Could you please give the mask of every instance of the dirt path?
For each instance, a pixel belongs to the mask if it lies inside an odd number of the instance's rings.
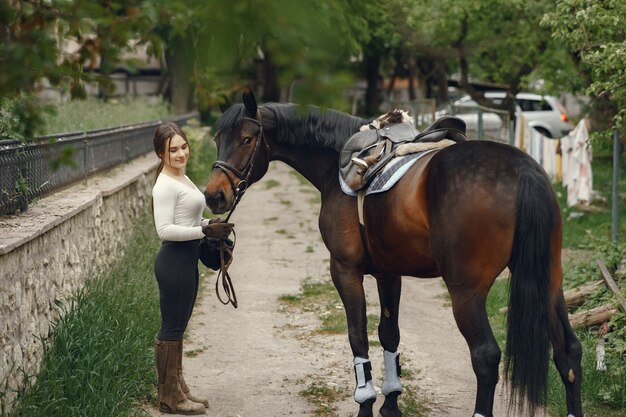
[[[193,316],[185,348],[185,371],[190,388],[210,399],[209,416],[257,417],[310,416],[321,406],[310,403],[301,392],[312,387],[327,387],[340,391],[339,400],[333,403],[338,417],[355,416],[358,408],[352,397],[354,382],[351,353],[346,335],[309,335],[319,322],[315,314],[281,311],[278,299],[281,295],[298,293],[303,280],[329,281],[328,254],[317,231],[318,194],[310,185],[303,186],[286,165],[274,162],[269,173],[247,193],[233,216],[237,232],[236,260],[230,268],[239,301],[239,309],[220,305],[214,294],[215,275],[207,273],[201,297]],[[428,416],[470,417],[473,410],[475,382],[466,345],[456,327],[440,280],[421,280],[409,278],[404,280],[401,308],[401,344],[399,349],[406,366],[416,377],[407,383],[415,387],[416,401],[429,405]],[[379,388],[382,382],[382,348],[375,346],[370,348],[375,384]],[[378,314],[378,303],[374,278],[367,276],[365,282],[370,312]],[[495,415],[505,416],[504,408],[496,398]],[[379,395],[375,410],[382,405],[383,397]],[[151,410],[154,416],[161,415],[157,410]]]

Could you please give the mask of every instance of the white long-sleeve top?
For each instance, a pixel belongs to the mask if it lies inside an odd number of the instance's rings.
[[[157,234],[162,241],[186,241],[204,238],[202,226],[208,223],[208,220],[202,218],[202,213],[205,207],[205,200],[202,193],[186,175],[179,180],[161,172],[152,190],[154,218]]]

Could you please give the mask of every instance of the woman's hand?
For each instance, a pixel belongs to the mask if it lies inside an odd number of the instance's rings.
[[[223,240],[227,239],[231,232],[233,231],[234,225],[233,223],[226,223],[221,219],[218,218],[209,220],[209,224],[203,227],[203,231],[205,236],[219,239]]]

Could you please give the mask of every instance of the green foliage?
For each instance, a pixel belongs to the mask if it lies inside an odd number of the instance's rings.
[[[30,190],[26,179],[20,175],[18,175],[18,176],[15,187],[17,192],[19,196],[25,196]]]
[[[98,83],[101,93],[106,96],[111,93],[112,85],[109,74],[115,67],[123,62],[123,53],[131,50],[136,42],[152,23],[138,13],[138,6],[144,2],[137,0],[118,2],[84,0],[68,1],[55,0],[47,2],[1,2],[0,7],[0,22],[3,28],[0,38],[0,109],[10,111],[9,118],[4,113],[0,118],[0,133],[21,139],[29,139],[42,129],[42,105],[36,98],[37,93],[45,83],[58,88],[75,98],[85,98],[84,82]],[[98,72],[90,71],[96,67],[100,68]],[[5,120],[14,120],[6,124]],[[132,70],[132,64],[127,66]]]
[[[554,38],[568,47],[575,59],[580,63],[579,68],[587,79],[588,84],[587,93],[594,97],[608,96],[617,106],[618,111],[613,120],[615,126],[622,126],[626,119],[626,85],[624,81],[626,62],[626,49],[623,44],[626,40],[626,32],[624,28],[626,24],[626,3],[618,0],[587,1],[577,0],[559,0],[555,11],[546,15],[543,20],[544,26],[551,28]]]
[[[199,126],[198,121],[192,120],[184,127],[184,131],[189,141],[190,147],[190,157],[186,169],[186,175],[202,190],[207,182],[210,174],[212,165],[216,158],[216,149],[212,140],[211,128]]]
[[[41,107],[34,97],[25,93],[20,93],[13,97],[0,97],[0,138],[12,138],[22,140],[30,139],[40,132],[45,122],[45,118],[52,110],[50,106]]]
[[[594,157],[603,156],[612,156],[613,152],[613,131],[609,130],[598,131],[590,132],[589,137],[590,142],[592,146],[593,152]]]
[[[598,393],[598,394],[606,404],[619,409],[626,410],[626,314],[621,310],[611,318],[609,325],[614,331],[608,335],[605,346],[606,356],[605,355],[606,372],[608,381]]]
[[[44,344],[44,358],[36,381],[25,376],[30,383],[26,391],[20,394],[11,416],[35,417],[40,416],[133,416],[146,415],[139,406],[153,396],[155,380],[153,352],[154,338],[159,326],[158,293],[153,273],[154,256],[158,247],[151,220],[147,216],[139,222],[126,252],[107,274],[95,278],[88,282],[83,290],[77,294],[71,304],[64,307],[62,316],[54,326],[53,340]]]
[[[255,62],[261,59],[278,69],[279,84],[285,89],[297,83],[298,102],[341,108],[343,102],[339,97],[340,90],[353,81],[343,69],[356,48],[356,41],[350,30],[355,27],[346,0],[326,0],[322,2],[295,2],[288,0],[274,0],[263,2],[262,6],[254,0],[232,2],[212,1],[187,1],[191,11],[190,20],[197,24],[185,34],[194,46],[194,76],[198,83],[197,98],[200,103],[213,104],[222,100],[221,95],[228,93],[242,84],[253,82],[256,77]]]

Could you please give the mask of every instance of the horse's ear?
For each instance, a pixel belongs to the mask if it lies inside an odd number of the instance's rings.
[[[256,117],[257,111],[257,104],[255,96],[252,90],[247,86],[243,91],[243,103],[246,111],[246,115],[253,118]]]
[[[221,101],[219,105],[219,108],[222,113],[225,113],[228,108],[232,105],[232,103],[229,97],[225,95],[221,95]]]

